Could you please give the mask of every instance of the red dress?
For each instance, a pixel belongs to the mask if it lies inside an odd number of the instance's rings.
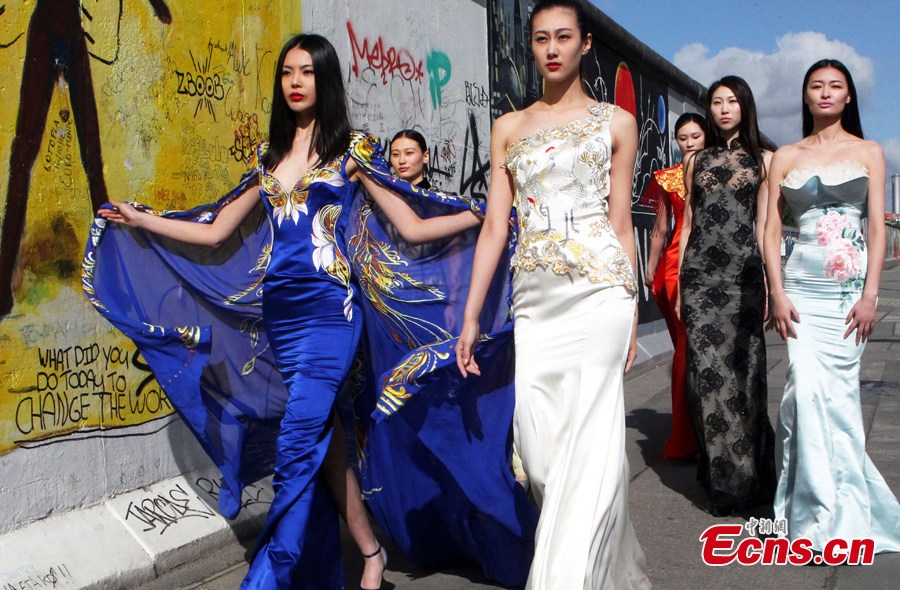
[[[672,432],[664,446],[663,459],[679,459],[692,458],[698,451],[697,441],[688,411],[685,395],[685,368],[686,338],[684,325],[676,318],[675,311],[679,272],[678,268],[679,244],[685,205],[685,190],[682,164],[655,172],[650,189],[651,197],[667,203],[674,218],[674,227],[668,244],[663,251],[653,282],[654,295],[660,310],[666,321],[674,348],[671,381],[672,403]]]

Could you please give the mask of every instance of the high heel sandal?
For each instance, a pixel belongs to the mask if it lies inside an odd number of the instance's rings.
[[[370,559],[375,557],[382,554],[383,560],[383,565],[385,570],[388,563],[388,555],[386,550],[379,542],[378,548],[373,552],[369,554],[363,554],[364,559]],[[360,586],[359,590],[381,590],[381,584],[380,582],[378,588],[372,589],[367,589],[361,586]],[[383,580],[383,572],[382,574],[382,582]]]

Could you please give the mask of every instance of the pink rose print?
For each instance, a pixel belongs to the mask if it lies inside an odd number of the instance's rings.
[[[852,304],[852,293],[858,293],[864,286],[863,255],[865,251],[865,243],[861,232],[847,218],[843,209],[837,209],[828,209],[816,225],[815,235],[819,244],[824,247],[824,256],[825,260],[823,272],[824,276],[835,280],[841,285],[841,310]]]
[[[860,256],[858,250],[849,239],[840,237],[827,244],[825,251],[825,266],[824,273],[826,277],[832,277],[841,283],[857,277],[860,270]]]
[[[826,246],[835,239],[841,239],[844,229],[848,229],[852,227],[845,215],[838,211],[832,210],[820,219],[816,226],[816,237],[820,245]]]

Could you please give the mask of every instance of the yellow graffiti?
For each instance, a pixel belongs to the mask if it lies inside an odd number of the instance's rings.
[[[276,61],[282,42],[301,28],[299,1],[221,3],[202,0],[190,3],[158,0],[126,3],[104,0],[72,3],[77,9],[85,41],[96,119],[93,123],[78,109],[75,73],[72,51],[28,46],[28,31],[33,17],[46,8],[44,0],[8,3],[0,27],[0,70],[5,73],[0,93],[0,217],[4,217],[9,199],[25,201],[26,214],[13,277],[12,312],[0,316],[0,455],[30,444],[74,434],[136,426],[173,415],[174,409],[132,343],[106,323],[81,292],[82,257],[97,198],[97,178],[87,179],[90,158],[102,157],[101,176],[109,200],[138,200],[157,209],[186,209],[216,199],[237,183],[255,144],[266,136]],[[19,127],[19,112],[48,102],[21,95],[26,64],[47,59],[52,92],[45,113],[39,108],[25,119],[41,123],[30,137]],[[40,138],[29,174],[9,163],[22,161],[22,140]],[[190,344],[198,335],[185,330],[180,336]],[[84,138],[91,154],[85,157],[79,143]],[[16,193],[24,175],[25,194]]]

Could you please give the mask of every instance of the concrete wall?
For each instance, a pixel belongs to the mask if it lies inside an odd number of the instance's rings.
[[[332,41],[342,59],[351,113],[355,126],[366,128],[387,143],[396,132],[405,128],[414,128],[424,135],[430,147],[430,173],[433,184],[446,190],[486,196],[490,122],[486,7],[484,1],[468,0],[449,2],[442,0],[421,0],[407,3],[388,0],[339,0],[335,2],[305,2],[303,13],[305,30],[322,34]]]
[[[185,208],[216,198],[240,176],[248,149],[259,140],[269,104],[275,58],[285,35],[302,27],[299,2],[224,3],[203,1],[165,4],[131,0],[51,2],[41,0],[7,3],[0,17],[0,104],[0,199],[4,214],[4,260],[18,260],[12,282],[15,304],[0,322],[0,534],[46,516],[97,504],[112,496],[210,465],[131,344],[110,326],[88,304],[79,286],[81,258],[94,207],[107,200],[138,199],[158,208]],[[24,210],[24,232],[11,248],[7,242],[17,203]],[[126,505],[120,518],[136,518]]]
[[[328,36],[339,51],[355,126],[368,129],[385,141],[401,128],[420,129],[431,145],[431,179],[441,189],[482,195],[487,192],[489,131],[493,116],[537,98],[540,82],[529,55],[525,25],[532,3],[527,0],[323,0],[227,3],[203,1],[166,5],[160,0],[87,0],[77,1],[21,0],[0,13],[0,99],[0,204],[4,218],[2,262],[15,261],[12,308],[0,321],[0,588],[56,579],[61,587],[131,586],[194,555],[235,527],[213,513],[218,477],[131,344],[97,315],[80,292],[80,262],[94,208],[107,200],[139,200],[157,208],[182,209],[215,199],[236,182],[250,149],[266,135],[274,66],[282,41],[300,29]],[[692,104],[689,90],[679,95],[652,64],[610,41],[606,21],[594,19],[595,50],[586,63],[590,89],[598,99],[621,102],[637,115],[641,131],[641,154],[635,176],[635,217],[639,247],[643,250],[652,220],[639,201],[652,170],[668,165],[671,144],[666,123]],[[668,337],[642,292],[642,327],[661,338],[656,350],[664,349]],[[247,519],[263,515],[269,493],[264,484],[246,491]],[[66,50],[54,53],[66,31],[76,40]],[[18,206],[24,212],[21,236],[15,230]]]

